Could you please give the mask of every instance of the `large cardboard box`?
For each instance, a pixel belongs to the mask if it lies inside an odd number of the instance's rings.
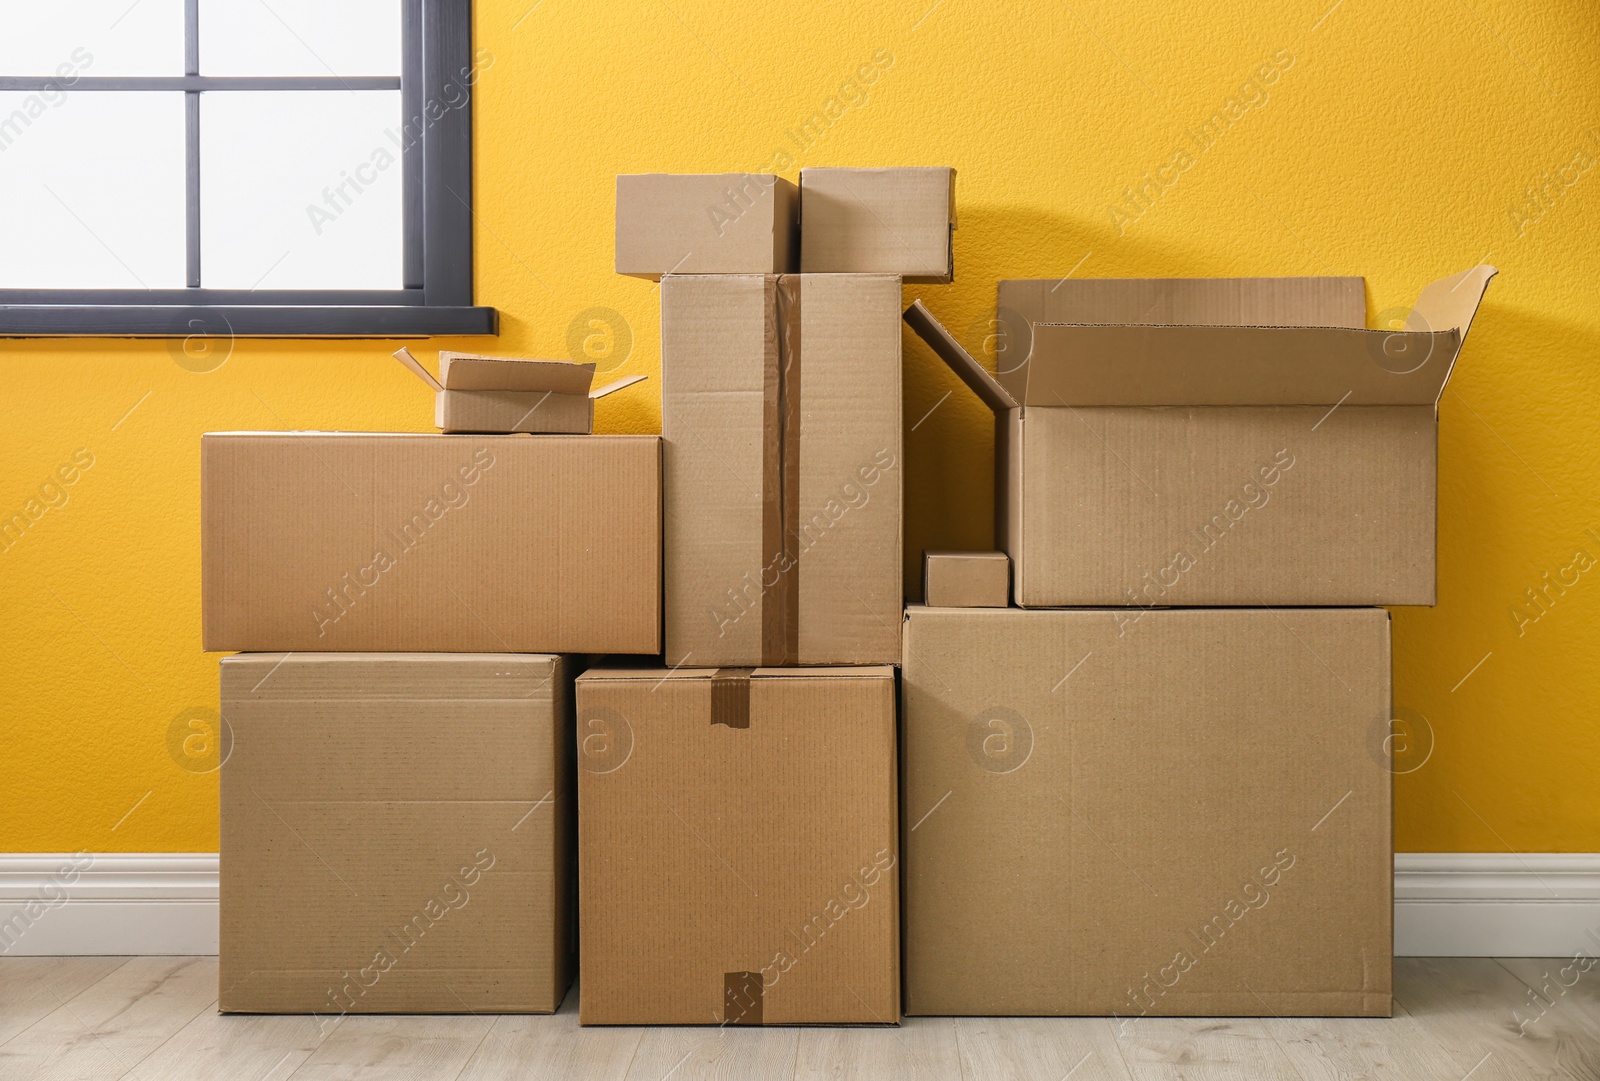
[[[1437,403],[1493,269],[1482,265],[1424,288],[1404,330],[1361,330],[1350,279],[1248,280],[1203,284],[1170,281],[1003,283],[998,377],[990,375],[917,303],[906,320],[997,413],[997,543],[1012,557],[1014,598],[1022,606],[1129,605],[1350,605],[1435,603]],[[1058,317],[1094,321],[1070,324],[1033,321]],[[1149,323],[1151,318],[1182,318],[1183,324]]]
[[[660,440],[641,436],[422,435],[366,433],[240,432],[206,434],[202,441],[202,562],[204,650],[440,651],[657,653],[660,648]]]
[[[898,864],[894,671],[880,667],[796,670],[590,670],[578,682],[581,1022],[585,1024],[808,1024],[891,1023],[899,1021]]]
[[[947,283],[953,280],[953,233],[957,223],[954,194],[955,170],[947,167],[825,168],[802,169],[800,184],[801,268],[803,273],[892,273],[912,282]]]
[[[727,274],[750,273],[782,273],[798,270],[798,189],[792,182],[771,174],[732,173],[728,174],[654,174],[620,175],[616,178],[615,257],[616,273],[656,280],[669,273]]]
[[[219,1007],[223,1012],[316,1014],[553,1012],[560,1004],[573,972],[571,909],[573,820],[571,668],[561,657],[507,654],[294,654],[236,654],[221,661],[222,718]]]
[[[904,667],[905,979],[907,1014],[1158,1015],[1388,1015],[1391,1008],[1392,879],[1391,778],[1385,755],[1390,717],[1390,617],[1382,609],[1028,610],[908,608]]]
[[[671,665],[891,664],[898,662],[902,593],[901,343],[899,278],[884,275],[721,276],[670,275],[662,280],[666,658]]]

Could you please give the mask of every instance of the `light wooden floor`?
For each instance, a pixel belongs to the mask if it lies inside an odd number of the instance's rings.
[[[1391,1020],[1141,1020],[1119,1034],[1110,1020],[909,1018],[899,1029],[579,1029],[573,993],[555,1017],[345,1017],[320,1026],[312,1018],[219,1016],[215,1012],[215,958],[0,958],[0,1079],[142,1079],[146,1081],[329,1081],[349,1079],[583,1079],[587,1081],[721,1081],[979,1079],[1165,1081],[1349,1081],[1390,1077],[1407,1081],[1527,1081],[1538,1078],[1600,1080],[1600,965],[1558,994],[1558,961],[1405,958],[1396,962],[1396,1016]],[[1548,986],[1554,1000],[1546,1006],[1531,999],[1530,988]]]

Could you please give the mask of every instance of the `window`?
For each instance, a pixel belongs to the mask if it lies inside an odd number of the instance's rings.
[[[495,310],[472,305],[471,89],[493,59],[470,45],[469,0],[56,0],[0,5],[0,202],[8,222],[0,247],[0,336],[89,335],[388,336],[495,333]]]

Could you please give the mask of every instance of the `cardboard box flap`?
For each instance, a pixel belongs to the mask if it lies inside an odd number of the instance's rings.
[[[1460,332],[1393,332],[1324,328],[1080,325],[1045,324],[1035,326],[1033,354],[1020,373],[1023,405],[1084,407],[1205,406],[1429,405],[1436,403],[1460,345]]]
[[[1353,276],[1216,278],[1070,278],[1001,280],[997,291],[1001,322],[1008,332],[1001,340],[1002,347],[1017,341],[1026,357],[1026,326],[1011,327],[1009,317],[1012,313],[1028,323],[1093,323],[1187,325],[1366,327],[1365,279]]]
[[[606,396],[649,378],[644,373],[621,378],[589,392],[589,398],[598,399]]]
[[[1077,324],[1035,324],[1029,358],[1004,378],[1005,386],[1027,406],[1154,406],[1435,405],[1452,370],[1466,332],[1494,268],[1481,265],[1425,287],[1406,327],[1402,330],[1280,326]]]
[[[1020,405],[1008,390],[957,342],[918,299],[904,313],[903,319],[912,329],[984,403],[998,413]]]
[[[562,394],[588,395],[596,366],[592,363],[579,364],[570,361],[500,357],[444,351],[440,353],[440,382],[446,390],[493,390],[547,392]]]

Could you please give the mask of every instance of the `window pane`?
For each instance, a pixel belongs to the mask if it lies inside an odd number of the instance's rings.
[[[200,0],[200,72],[209,75],[284,75],[303,76],[400,75],[401,0],[228,0]]]
[[[400,98],[399,91],[278,92],[208,92],[201,97],[202,284],[215,288],[403,288]]]
[[[0,74],[69,77],[80,75],[182,75],[184,71],[183,0],[0,0]]]
[[[49,92],[30,93],[0,92],[0,206],[5,206],[5,237],[0,243],[0,287],[182,288],[185,283],[184,234],[185,223],[184,94],[177,92]]]

